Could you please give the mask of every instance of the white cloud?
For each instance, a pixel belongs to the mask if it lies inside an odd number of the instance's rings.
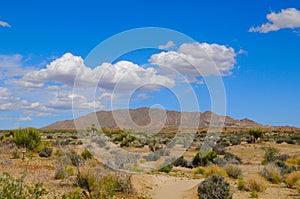
[[[8,23],[4,21],[0,21],[0,26],[5,27],[10,27],[12,26]]]
[[[115,64],[109,64],[105,63],[98,67],[93,70],[95,75],[95,79],[99,79],[99,87],[106,89],[113,90],[117,85],[118,91],[125,91],[135,89],[141,86],[146,90],[155,90],[159,85],[162,86],[170,87],[174,86],[175,82],[171,79],[165,76],[159,75],[157,74],[157,70],[153,68],[144,68],[137,65],[131,62],[125,61],[121,61]]]
[[[300,27],[300,11],[294,8],[290,8],[286,9],[282,9],[279,13],[272,12],[265,17],[270,21],[258,27],[251,27],[249,30],[249,32],[254,32],[267,33],[271,31],[277,31],[284,28],[290,28],[292,29]]]
[[[78,109],[91,109],[96,108],[94,109],[102,108],[102,105],[98,102],[93,100],[89,100],[85,97],[81,95],[72,93],[73,92],[58,92],[55,97],[49,101],[46,105],[47,108],[50,108],[58,110],[72,110],[72,105]]]
[[[0,55],[0,80],[3,79],[9,79],[12,77],[18,76],[22,76],[34,70],[32,67],[24,66],[24,59],[22,55],[18,54],[13,54],[15,55]]]
[[[7,121],[29,121],[33,119],[29,116],[25,116],[27,117],[12,118],[6,117],[1,117],[0,120]]]
[[[23,117],[17,118],[21,121],[31,121],[33,119],[29,116],[25,117]]]
[[[162,50],[169,49],[175,47],[175,43],[173,41],[169,41],[164,45],[159,45],[159,47],[158,48]]]
[[[207,76],[212,75],[223,76],[230,75],[233,68],[236,63],[235,57],[237,55],[233,48],[222,45],[215,44],[201,43],[196,42],[194,43],[186,43],[181,45],[177,51],[161,52],[162,53],[152,55],[149,61],[153,64],[159,65],[162,69],[166,69],[168,74],[173,70],[174,70],[182,75],[186,76]]]
[[[104,63],[101,65],[93,69],[85,66],[84,61],[81,57],[72,55],[71,53],[66,53],[61,57],[50,63],[46,68],[26,74],[22,79],[12,80],[8,83],[13,83],[20,86],[31,87],[42,87],[47,82],[58,82],[73,87],[75,80],[76,80],[76,86],[93,87],[98,86],[105,89],[113,89],[117,84],[121,90],[127,90],[145,83],[148,84],[154,83],[166,86],[170,86],[174,85],[174,81],[166,77],[157,74],[157,71],[153,68],[143,68],[131,62],[125,61],[121,61],[115,64]],[[76,78],[77,73],[78,74],[77,79]]]

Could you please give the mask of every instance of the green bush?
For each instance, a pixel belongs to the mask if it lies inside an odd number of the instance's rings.
[[[242,176],[238,176],[238,181],[237,185],[239,190],[243,190],[244,188],[244,184],[243,177]]]
[[[82,165],[84,162],[83,158],[80,158],[82,157],[78,155],[75,151],[71,151],[71,153],[69,155],[71,163],[73,166],[77,166],[77,167]]]
[[[53,148],[45,147],[39,152],[39,156],[42,157],[48,158],[49,157],[52,155],[52,149]]]
[[[77,176],[76,180],[76,184],[80,187],[86,190],[89,194],[89,198],[97,198],[101,199],[112,198],[115,194],[120,193],[127,194],[132,192],[131,180],[130,176],[124,175],[123,176],[116,173],[114,174],[110,173],[110,174],[101,173],[100,175],[98,172],[94,171],[90,170],[92,171],[81,171]]]
[[[14,140],[15,144],[19,147],[23,147],[27,149],[32,150],[36,149],[39,145],[41,141],[40,133],[35,129],[33,128],[27,128],[25,129],[18,129],[14,134]]]
[[[14,178],[7,173],[3,173],[0,177],[0,198],[7,199],[29,199],[27,198],[34,199],[38,199],[42,198],[43,195],[47,195],[48,193],[44,187],[43,189],[43,183],[37,183],[32,186],[25,185],[24,182],[25,177],[24,175],[20,178]]]
[[[186,167],[187,165],[187,159],[186,161],[182,155],[181,157],[180,157],[173,162],[173,164],[176,168],[177,166]]]
[[[240,175],[241,177],[242,171],[239,167],[239,166],[232,164],[228,164],[224,166],[224,168],[227,173],[229,177],[236,179],[237,179]]]
[[[195,156],[192,161],[192,163],[194,167],[201,166],[206,166],[208,163],[213,162],[213,158],[214,160],[217,156],[217,154],[213,151],[206,151],[202,150],[198,152]]]
[[[250,197],[253,198],[258,198],[258,192],[254,190],[252,192],[251,190]]]
[[[58,166],[60,167],[57,167],[55,174],[55,179],[65,179],[67,177],[67,173],[65,169],[66,168],[62,166]]]
[[[265,164],[274,162],[278,159],[278,155],[279,153],[278,149],[272,147],[268,147],[264,149],[265,151],[264,158],[262,163]]]
[[[92,153],[90,153],[90,151],[86,149],[81,153],[81,157],[85,160],[94,158],[93,157]]]
[[[280,168],[274,164],[270,163],[266,165],[265,165],[261,172],[260,173],[265,179],[275,184],[277,184],[281,181]]]
[[[169,173],[172,169],[172,165],[167,165],[169,166],[162,167],[159,171],[166,173]]]
[[[231,199],[232,197],[232,193],[231,195],[229,183],[225,181],[223,176],[217,175],[213,175],[212,177],[208,178],[202,182],[200,184],[198,187],[198,195],[199,199]]]

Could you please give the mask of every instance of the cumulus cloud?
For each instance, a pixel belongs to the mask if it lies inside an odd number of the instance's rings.
[[[6,117],[1,117],[0,120],[9,121],[29,121],[33,119],[29,116],[25,116],[27,117],[12,118]]]
[[[83,96],[78,94],[75,94],[71,92],[58,92],[53,99],[46,104],[46,107],[49,108],[60,110],[71,110],[73,105],[78,109],[91,109],[96,108],[94,109],[102,108],[102,106],[99,102],[92,100],[92,101],[87,99]]]
[[[236,63],[235,58],[237,54],[233,48],[222,45],[215,44],[201,43],[196,42],[194,43],[186,43],[181,45],[177,51],[161,52],[162,53],[152,55],[149,61],[153,64],[155,64],[168,71],[168,73],[173,70],[180,73],[181,75],[194,76],[207,76],[211,75],[222,76],[230,75],[233,68]]]
[[[24,66],[24,62],[26,62],[21,54],[15,54],[13,55],[0,55],[0,80],[3,79],[11,79],[11,77],[22,76],[34,70],[34,68],[32,67]]]
[[[4,21],[1,21],[0,19],[0,26],[5,27],[10,27],[12,26],[8,23]]]
[[[159,47],[158,48],[162,50],[169,49],[175,47],[175,43],[173,41],[169,41],[164,45],[159,45]]]
[[[174,81],[166,77],[157,74],[157,71],[153,68],[143,68],[131,62],[125,61],[121,61],[114,64],[104,63],[93,69],[85,66],[84,61],[81,57],[72,55],[71,53],[67,53],[50,63],[46,68],[26,74],[22,79],[11,81],[10,82],[18,85],[22,85],[26,87],[43,87],[46,82],[58,82],[69,86],[73,86],[76,79],[76,86],[98,86],[105,89],[113,89],[118,84],[120,89],[127,90],[145,83],[154,83],[166,86],[170,86],[174,85]]]
[[[265,17],[270,21],[257,27],[251,27],[249,30],[249,32],[254,32],[267,33],[271,31],[277,31],[281,29],[288,28],[294,29],[295,28],[299,28],[300,26],[300,11],[294,8],[290,8],[286,9],[282,9],[279,13],[272,12]]]

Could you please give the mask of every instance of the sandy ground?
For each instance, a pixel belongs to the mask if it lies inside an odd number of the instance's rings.
[[[180,177],[170,176],[162,174],[148,175],[150,174],[138,174],[133,176],[133,183],[136,189],[141,191],[142,193],[152,197],[154,199],[164,199],[168,198],[177,199],[192,199],[197,198],[197,194],[196,189],[198,185],[202,180],[200,179],[192,179],[184,177]],[[143,189],[143,187],[147,189]]]

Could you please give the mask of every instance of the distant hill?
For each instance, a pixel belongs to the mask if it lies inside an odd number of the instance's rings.
[[[100,111],[91,113],[73,120],[69,120],[59,121],[44,127],[42,129],[46,130],[63,129],[69,130],[74,129],[84,129],[92,124],[95,124],[97,128],[111,128],[132,129],[155,128],[165,127],[166,128],[178,128],[179,126],[190,127],[208,128],[210,124],[213,126],[222,123],[224,120],[224,130],[243,129],[247,129],[251,128],[256,129],[260,128],[263,129],[270,129],[289,130],[298,129],[293,127],[277,127],[265,126],[256,122],[246,118],[241,120],[239,120],[226,116],[221,116],[208,111],[203,113],[197,112],[184,112],[172,111],[155,108],[147,108],[132,109],[123,109],[111,111]],[[214,117],[214,124],[210,123]],[[152,121],[150,118],[151,115]]]

